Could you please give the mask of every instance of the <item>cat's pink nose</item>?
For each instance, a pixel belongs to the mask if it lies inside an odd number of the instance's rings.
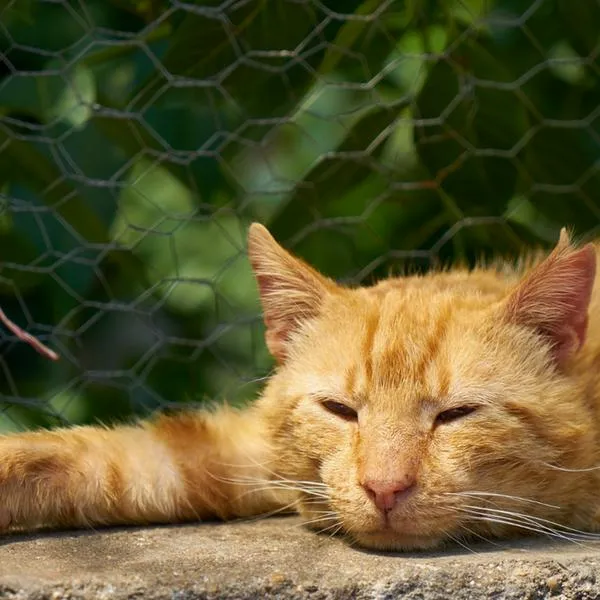
[[[411,492],[415,486],[416,480],[410,477],[406,477],[401,480],[384,481],[372,480],[367,480],[362,484],[367,493],[379,510],[386,513],[389,512],[396,506],[397,502],[403,498]]]

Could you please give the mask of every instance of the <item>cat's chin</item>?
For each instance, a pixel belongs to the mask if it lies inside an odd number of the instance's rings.
[[[407,534],[388,529],[384,529],[376,532],[353,532],[351,535],[356,545],[366,549],[386,551],[403,551],[430,550],[439,547],[443,540],[443,536]]]

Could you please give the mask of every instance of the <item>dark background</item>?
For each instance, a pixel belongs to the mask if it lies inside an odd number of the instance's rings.
[[[498,255],[513,258],[526,246],[552,246],[562,225],[570,225],[578,235],[594,237],[600,221],[600,3],[595,0],[256,0],[189,2],[157,0],[0,0],[0,304],[10,317],[61,354],[61,362],[51,362],[0,330],[0,430],[122,419],[164,406],[225,398],[238,403],[254,396],[273,364],[264,347],[257,295],[245,254],[245,231],[252,220],[264,221],[278,239],[333,278],[361,283],[407,269],[422,270],[454,260],[472,261]]]

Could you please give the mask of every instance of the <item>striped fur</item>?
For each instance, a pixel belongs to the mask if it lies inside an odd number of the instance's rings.
[[[383,549],[426,548],[467,533],[485,536],[505,536],[551,520],[559,528],[598,529],[600,404],[600,293],[593,287],[596,252],[591,246],[576,250],[564,233],[555,251],[545,260],[525,265],[523,272],[502,267],[451,271],[386,280],[370,288],[343,289],[282,249],[262,226],[251,227],[248,249],[263,301],[268,344],[279,365],[259,399],[241,412],[228,408],[170,416],[162,415],[137,425],[112,428],[85,427],[0,437],[0,527],[72,526],[125,523],[162,523],[250,516],[284,510],[298,511],[317,529],[345,532],[356,544]],[[415,488],[385,516],[373,503],[363,482],[404,479],[416,480]],[[474,409],[469,415],[444,424],[436,418],[441,412],[466,405]],[[357,419],[342,418],[323,407],[326,401],[341,402],[357,412]]]

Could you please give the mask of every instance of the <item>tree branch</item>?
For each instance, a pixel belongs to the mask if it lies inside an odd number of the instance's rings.
[[[59,359],[59,355],[50,349],[41,342],[31,335],[27,333],[8,318],[4,312],[0,308],[0,322],[4,324],[18,339],[30,345],[38,352],[44,356],[55,361]]]

